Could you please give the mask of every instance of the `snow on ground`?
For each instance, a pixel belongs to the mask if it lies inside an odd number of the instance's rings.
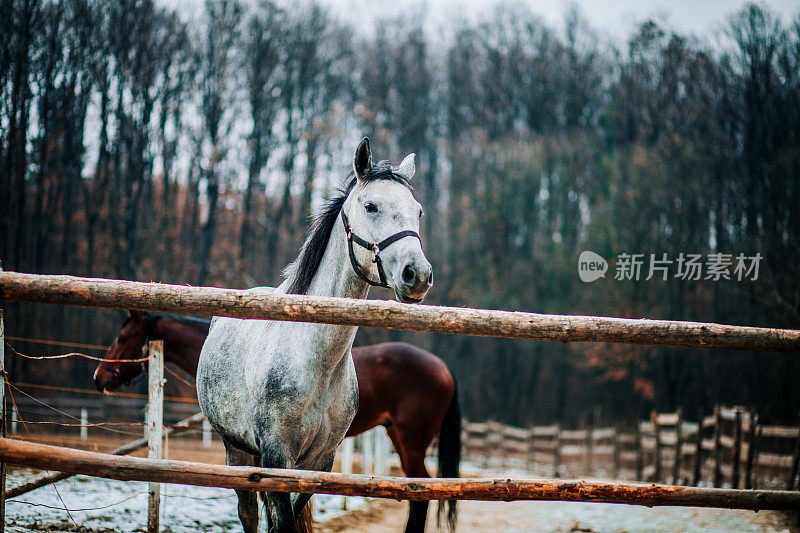
[[[76,476],[51,486],[41,488],[7,502],[6,512],[9,522],[6,531],[13,533],[23,533],[45,524],[70,524],[70,514],[75,524],[97,531],[131,532],[146,529],[148,483],[142,482],[126,482],[83,476]],[[237,498],[233,490],[170,484],[162,486],[162,531],[177,533],[202,532],[217,533],[241,531],[237,513]],[[317,494],[314,498],[314,517],[318,520],[328,519],[344,513],[342,496]],[[8,486],[12,487],[39,475],[27,471],[8,475]],[[364,498],[348,497],[347,509],[355,509],[364,505]],[[68,514],[63,507],[74,510]]]
[[[759,513],[743,510],[678,507],[649,507],[620,504],[544,501],[534,502],[519,501],[508,502],[467,501],[459,503],[459,531],[466,532],[493,530],[515,533],[534,531],[544,533],[576,532],[641,533],[789,533],[789,529],[779,513],[763,511]],[[462,466],[463,475],[496,478],[526,479],[539,475],[547,477],[544,472],[528,472],[518,469],[503,469],[496,466],[490,469],[479,469],[476,465],[464,462]]]
[[[769,524],[753,512],[716,509],[704,509],[677,507],[665,507],[653,508],[616,504],[564,502],[474,502],[463,504],[459,519],[459,531],[465,532],[493,530],[515,533],[534,531],[543,533],[574,532],[677,533],[727,533],[731,532],[752,533],[789,533],[789,529],[782,524]]]

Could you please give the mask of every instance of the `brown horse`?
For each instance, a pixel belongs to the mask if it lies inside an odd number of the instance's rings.
[[[429,477],[424,461],[427,448],[439,431],[439,477],[455,477],[459,476],[461,419],[455,379],[443,361],[431,353],[406,343],[391,342],[352,349],[359,390],[359,408],[346,436],[355,436],[380,425],[384,426],[400,458],[402,468],[408,477]],[[209,322],[203,319],[129,311],[129,315],[123,323],[105,358],[111,360],[137,359],[149,340],[163,340],[165,361],[176,365],[192,376],[196,375],[199,354],[209,330]],[[147,369],[142,363],[104,362],[99,364],[94,374],[94,382],[99,391],[109,391],[129,382]],[[428,508],[427,500],[411,503],[405,533],[424,532]],[[449,500],[446,519],[451,530],[456,526],[456,500]],[[438,516],[443,515],[443,505],[440,501]]]

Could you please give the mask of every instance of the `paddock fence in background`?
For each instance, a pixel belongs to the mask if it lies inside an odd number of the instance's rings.
[[[493,469],[516,469],[559,478],[580,476],[689,485],[747,489],[762,488],[800,489],[798,481],[800,458],[800,419],[795,426],[761,425],[756,413],[742,407],[717,405],[712,415],[699,417],[699,422],[682,419],[682,412],[652,413],[649,420],[642,421],[634,427],[615,426],[572,429],[554,425],[525,428],[505,425],[496,422],[464,423],[462,432],[463,456],[477,466]]]

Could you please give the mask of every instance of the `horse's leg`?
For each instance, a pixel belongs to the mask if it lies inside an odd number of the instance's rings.
[[[312,506],[310,500],[301,511],[297,517],[296,522],[298,533],[313,533],[313,519]]]
[[[329,472],[331,471],[334,463],[335,453],[322,455],[311,465],[310,470],[316,471]],[[312,495],[303,493],[299,493],[297,494],[293,494],[295,497],[293,504],[293,513],[299,522],[301,515]]]
[[[413,431],[403,431],[393,424],[386,429],[396,449],[400,458],[402,468],[408,477],[417,477],[426,478],[430,477],[424,464],[425,454],[428,443],[418,442],[425,439],[416,438]],[[424,533],[429,505],[429,501],[409,501],[409,515],[406,527],[405,533]]]
[[[268,522],[268,533],[297,533],[295,517],[292,507],[291,493],[282,492],[266,492],[264,496],[266,504],[266,511]],[[286,454],[277,446],[267,446],[262,449],[261,466],[264,468],[278,468],[287,469],[293,466],[287,458]]]
[[[243,528],[244,533],[257,533],[259,520],[258,503],[256,493],[248,490],[236,490],[238,501],[238,510],[239,518]],[[253,466],[253,456],[239,450],[224,441],[226,452],[226,464],[233,466]]]

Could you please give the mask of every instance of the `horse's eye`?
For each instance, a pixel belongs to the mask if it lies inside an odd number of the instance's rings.
[[[373,203],[368,201],[365,205],[365,210],[369,213],[375,213],[378,211],[377,206]]]
[[[127,338],[123,336],[119,336],[117,340],[119,344],[120,343],[121,344],[126,342]]]

